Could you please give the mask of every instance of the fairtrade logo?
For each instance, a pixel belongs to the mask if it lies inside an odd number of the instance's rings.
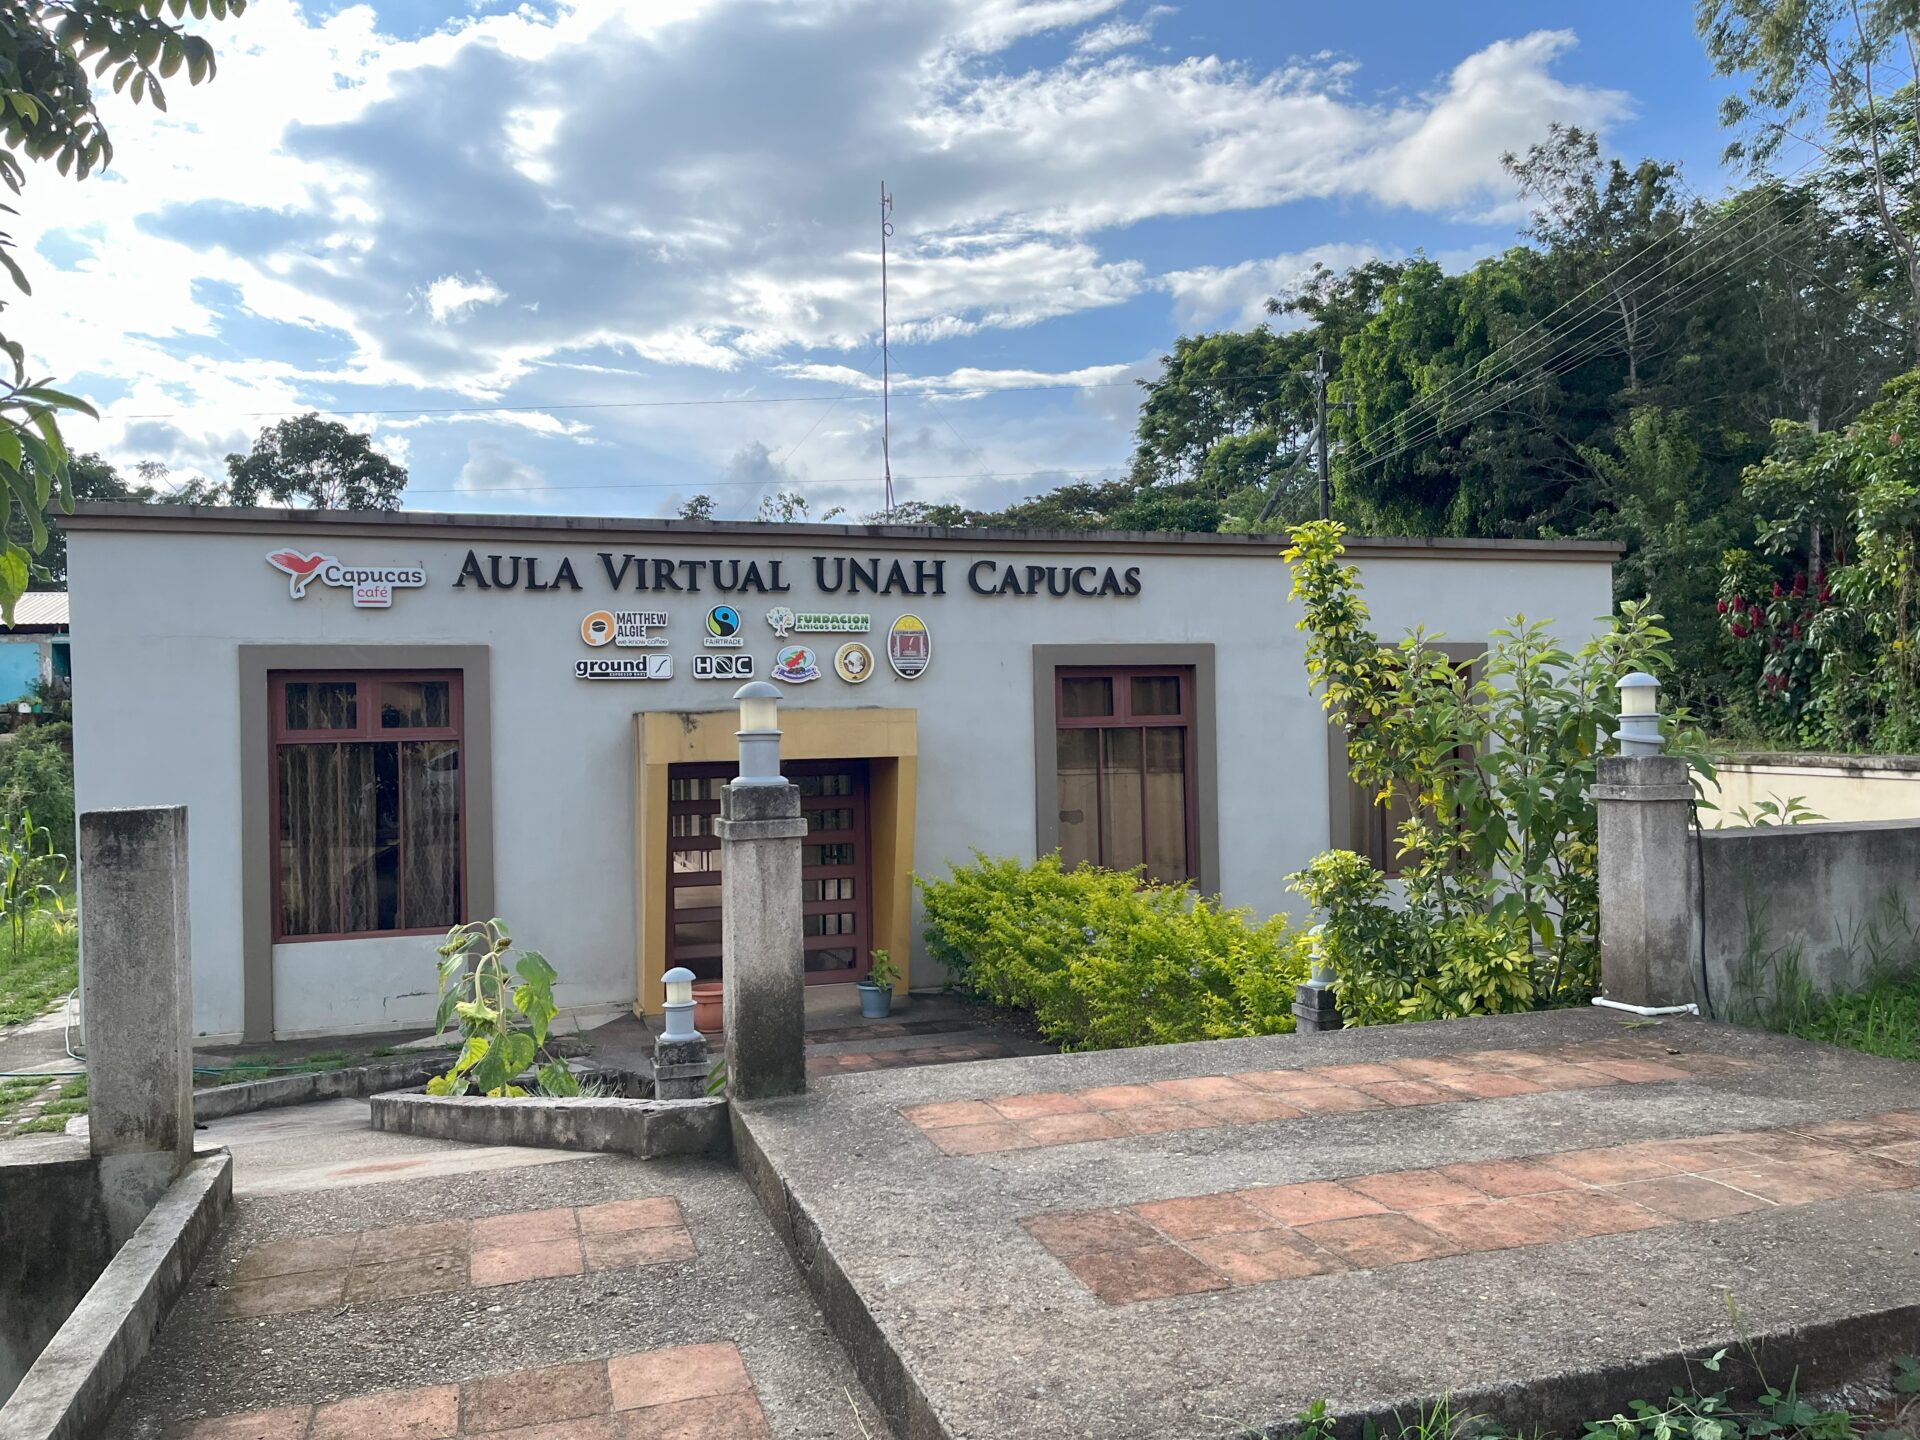
[[[745,645],[744,637],[740,633],[744,622],[740,613],[733,605],[723,604],[710,609],[706,618],[706,635],[701,643],[708,648],[736,648]]]
[[[774,678],[792,684],[800,684],[818,679],[820,675],[814,652],[811,647],[803,645],[792,645],[779,650],[772,671]]]
[[[333,556],[319,553],[305,554],[291,549],[270,553],[265,557],[268,563],[289,577],[289,596],[295,601],[303,599],[311,582],[317,578],[324,584],[352,590],[352,603],[359,608],[389,608],[394,588],[420,588],[426,585],[425,567],[418,564],[394,566],[347,566]]]
[[[872,674],[874,662],[871,650],[862,642],[849,642],[839,647],[834,660],[835,671],[846,683],[857,684],[865,682]]]

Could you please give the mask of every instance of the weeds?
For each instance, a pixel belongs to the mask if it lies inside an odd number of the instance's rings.
[[[1920,1060],[1920,933],[1902,895],[1889,892],[1864,921],[1842,924],[1838,937],[1843,973],[1865,973],[1862,986],[1823,996],[1809,973],[1801,940],[1773,945],[1765,920],[1765,906],[1748,897],[1743,954],[1736,972],[1729,1019],[1741,1023],[1892,1058]]]
[[[78,937],[72,914],[42,913],[27,923],[19,951],[9,954],[0,951],[0,1025],[18,1024],[37,1018],[78,985]]]

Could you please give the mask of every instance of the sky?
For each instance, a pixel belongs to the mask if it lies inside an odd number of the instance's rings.
[[[71,423],[73,448],[218,478],[265,424],[312,408],[337,415],[410,469],[409,509],[661,516],[706,493],[722,518],[750,517],[777,490],[861,519],[882,504],[880,186],[894,198],[888,263],[892,468],[897,498],[998,507],[1072,479],[1125,472],[1139,391],[1177,335],[1259,323],[1265,301],[1311,268],[1422,251],[1454,269],[1513,244],[1524,218],[1499,163],[1559,122],[1597,129],[1610,152],[1674,160],[1702,195],[1724,189],[1715,80],[1682,0],[1303,3],[1297,0],[647,0],[452,7],[419,0],[337,6],[256,0],[239,20],[203,27],[220,59],[210,84],[169,86],[167,114],[103,97],[115,163],[80,184],[39,166],[30,176],[15,234],[35,291],[8,316],[34,370],[93,400],[103,420]]]

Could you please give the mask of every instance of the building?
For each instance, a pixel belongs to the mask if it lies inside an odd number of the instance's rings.
[[[22,595],[15,605],[13,625],[0,628],[0,703],[10,708],[22,703],[35,703],[44,687],[65,682],[70,676],[68,593],[61,591],[35,591]]]
[[[1367,844],[1337,743],[1307,683],[1287,572],[1274,537],[974,532],[907,528],[217,509],[83,505],[67,527],[75,629],[84,648],[75,729],[81,808],[182,802],[189,807],[196,1031],[209,1036],[287,1037],[419,1026],[434,1012],[434,938],[456,919],[500,915],[559,968],[561,1005],[584,1016],[660,1008],[662,973],[674,963],[717,974],[719,942],[716,809],[736,748],[733,691],[748,677],[781,681],[783,751],[814,826],[803,854],[809,981],[847,982],[884,948],[918,988],[942,981],[918,939],[912,876],[984,852],[1030,856],[1051,850],[1183,880],[1265,913],[1297,905],[1284,877],[1329,844]],[[1573,639],[1610,611],[1610,544],[1360,539],[1350,545],[1383,636],[1419,624],[1474,645],[1516,613],[1553,620]]]

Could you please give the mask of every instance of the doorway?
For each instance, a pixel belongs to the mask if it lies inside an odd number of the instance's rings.
[[[869,765],[865,760],[787,761],[782,772],[799,790],[808,832],[802,843],[801,883],[806,984],[847,983],[861,979],[869,972],[872,943],[871,855],[869,837]],[[670,765],[668,774],[666,965],[685,966],[702,980],[721,977],[721,843],[715,831],[722,788],[734,778],[738,767],[731,763]]]

